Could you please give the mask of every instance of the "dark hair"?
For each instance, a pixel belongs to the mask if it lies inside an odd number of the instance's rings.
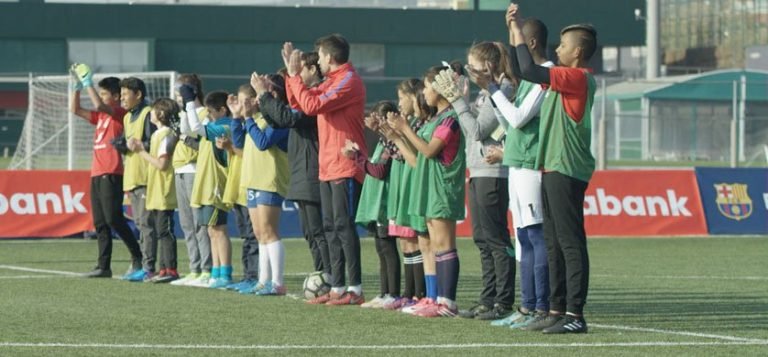
[[[305,52],[307,53],[302,53],[301,58],[302,63],[303,62],[304,66],[308,68],[315,67],[318,76],[322,77],[322,75],[319,64],[319,56],[317,52]]]
[[[574,32],[578,35],[577,39],[578,43],[577,46],[582,48],[583,52],[583,59],[589,61],[595,53],[597,46],[597,33],[593,26],[589,24],[575,24],[563,28],[561,32],[561,36],[569,32]]]
[[[143,100],[147,100],[147,94],[145,82],[140,79],[135,77],[129,77],[121,80],[120,83],[120,88],[125,88],[130,90],[134,92],[134,93],[141,92]]]
[[[232,115],[227,105],[227,101],[229,94],[223,91],[215,91],[208,94],[205,98],[204,105],[207,107],[211,107],[217,110],[221,108],[227,109],[226,110],[227,115]]]
[[[374,112],[383,117],[386,118],[387,114],[391,112],[397,113],[399,112],[397,107],[394,103],[390,101],[383,100],[378,102],[371,108],[371,112]]]
[[[116,77],[106,77],[98,82],[98,87],[102,89],[107,90],[110,94],[115,95],[120,95],[120,79]]]
[[[178,83],[189,85],[196,89],[196,96],[198,100],[202,103],[204,99],[204,94],[201,80],[197,74],[191,73],[180,74],[177,80]]]
[[[443,70],[448,69],[449,67],[442,65],[440,66],[434,66],[429,68],[423,75],[425,82],[430,82],[430,83],[434,81],[436,76]]]
[[[285,81],[284,77],[278,74],[271,74],[267,76],[271,83],[271,89],[277,94],[277,98],[284,104],[288,104]]]
[[[537,47],[535,51],[537,51],[541,56],[546,56],[547,45],[548,37],[548,30],[545,24],[540,20],[536,18],[528,18],[523,24],[522,31],[526,40],[535,39]]]
[[[417,105],[423,117],[425,117],[421,119],[425,119],[432,116],[436,113],[436,108],[428,105],[424,96],[423,92],[424,84],[420,79],[412,78],[403,81],[398,84],[397,89],[402,92],[409,95],[413,95],[416,99]]]
[[[318,51],[321,47],[325,53],[330,54],[331,57],[336,64],[343,64],[347,63],[349,59],[350,47],[346,39],[341,34],[332,34],[320,38],[315,41],[315,47]]]
[[[460,75],[466,75],[465,70],[464,72],[464,67],[463,63],[459,60],[454,60],[449,63],[449,65],[454,72]]]
[[[178,104],[173,100],[169,98],[159,98],[152,103],[152,109],[157,111],[158,115],[157,118],[164,124],[170,127],[175,130],[179,129],[178,128],[179,116],[180,108]]]

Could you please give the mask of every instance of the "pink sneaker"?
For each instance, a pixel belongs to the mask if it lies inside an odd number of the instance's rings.
[[[422,317],[430,317],[428,318],[437,317],[455,317],[459,311],[455,308],[452,309],[447,306],[443,304],[433,304],[415,312],[414,315]]]
[[[413,315],[414,314],[418,311],[429,306],[434,305],[437,303],[433,300],[429,298],[422,298],[415,304],[411,306],[403,308],[400,310],[404,313]]]

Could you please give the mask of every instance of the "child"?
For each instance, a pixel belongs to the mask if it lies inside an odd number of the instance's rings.
[[[92,71],[86,64],[73,64],[72,70],[77,77],[76,87],[72,97],[71,109],[73,113],[95,125],[93,155],[91,174],[91,202],[93,219],[98,239],[98,263],[94,270],[83,276],[92,278],[111,277],[112,237],[111,230],[114,230],[125,244],[131,255],[132,263],[126,276],[141,269],[142,253],[136,238],[127,224],[122,210],[123,192],[123,163],[120,152],[109,142],[123,135],[123,124],[122,119],[126,111],[120,107],[120,79],[113,77],[108,77],[98,81],[98,93],[93,87]],[[80,107],[80,91],[82,87],[86,89],[96,111],[87,110]]]
[[[366,157],[359,154],[356,143],[348,141],[346,146],[342,149],[345,156],[355,161],[358,166],[367,173],[361,193],[360,207],[357,212],[355,222],[367,226],[374,234],[375,245],[379,260],[380,295],[360,306],[366,308],[382,308],[393,303],[400,298],[400,286],[401,272],[396,240],[389,235],[387,214],[388,190],[391,181],[394,177],[389,175],[392,162],[393,144],[381,137],[369,161]],[[380,118],[385,118],[388,113],[397,111],[395,105],[386,101],[380,101],[372,108],[370,116],[366,118],[366,126],[376,132],[381,122]]]
[[[498,163],[492,164],[485,161],[484,154],[488,148],[499,145],[498,141],[491,136],[499,126],[488,91],[482,90],[477,97],[472,108],[468,105],[452,70],[447,70],[436,78],[436,89],[449,100],[459,116],[459,121],[467,141],[466,154],[470,177],[469,182],[469,209],[472,216],[472,229],[474,241],[480,252],[483,282],[483,286],[478,304],[471,308],[460,312],[460,317],[487,320],[503,318],[513,313],[515,268],[514,251],[507,226],[508,190],[508,170]],[[476,83],[478,74],[488,74],[500,83],[502,92],[508,95],[513,92],[513,76],[506,49],[503,44],[492,42],[480,42],[470,48],[467,57],[469,78]]]
[[[561,42],[556,51],[560,65],[550,68],[535,65],[518,22],[519,15],[517,4],[511,4],[506,17],[515,40],[517,57],[523,80],[548,85],[548,92],[541,107],[540,142],[535,167],[543,170],[542,181],[542,196],[544,212],[543,234],[547,246],[550,277],[550,315],[539,317],[524,329],[540,330],[548,334],[573,333],[585,333],[589,330],[582,314],[588,291],[589,263],[583,213],[584,194],[595,168],[595,162],[590,150],[591,120],[590,114],[595,92],[596,84],[587,66],[597,47],[595,30],[592,26],[583,24],[567,26],[561,32]]]
[[[212,262],[210,241],[206,226],[199,225],[193,209],[190,205],[190,198],[192,191],[196,169],[200,139],[185,135],[181,135],[173,153],[173,162],[180,226],[184,234],[188,253],[190,273],[181,279],[171,282],[171,285],[208,286]],[[203,105],[204,96],[201,79],[195,74],[182,74],[177,78],[178,89],[176,93],[176,99],[180,106],[184,108],[183,92],[190,102],[194,102],[198,118],[208,118],[207,110]],[[180,124],[188,126],[185,112],[181,112]]]
[[[175,237],[173,233],[173,215],[177,205],[173,169],[171,165],[172,155],[177,139],[176,132],[178,125],[179,105],[170,98],[161,98],[152,103],[151,120],[158,127],[151,137],[149,152],[145,150],[143,144],[136,138],[131,138],[128,142],[129,149],[140,156],[144,160],[149,163],[148,172],[146,208],[148,212],[148,223],[160,243],[159,273],[148,281],[156,283],[165,283],[178,279],[177,264],[177,250]],[[157,246],[152,246],[151,251],[157,251]]]
[[[202,125],[197,115],[194,101],[189,101],[190,97],[184,97],[188,123],[182,127],[182,134],[201,138],[197,169],[190,201],[191,206],[195,208],[199,224],[208,227],[208,233],[211,240],[212,262],[211,278],[208,288],[223,288],[232,283],[231,243],[227,234],[227,213],[231,207],[223,202],[223,194],[227,180],[228,154],[226,150],[219,149],[215,145],[216,138],[223,137],[230,137],[230,115],[227,105],[228,94],[224,92],[212,92],[207,95],[204,102],[211,122]]]
[[[322,221],[318,173],[318,132],[316,116],[308,116],[298,110],[292,108],[271,95],[265,95],[260,97],[258,104],[261,112],[266,114],[263,118],[274,128],[290,128],[288,140],[288,159],[290,166],[289,190],[286,199],[297,204],[304,237],[308,242],[313,260],[314,271],[324,271],[326,280],[330,282],[331,270],[329,252]],[[313,88],[321,83],[322,77],[318,62],[319,58],[316,52],[302,53],[301,60],[301,70],[299,75],[307,88]],[[289,103],[293,100],[291,94],[287,92]]]
[[[275,129],[270,127],[259,112],[255,112],[253,117],[247,118],[244,127],[235,127],[233,137],[244,141],[243,156],[242,185],[247,188],[248,208],[259,245],[259,276],[258,283],[252,291],[241,291],[245,293],[252,293],[258,296],[273,295],[285,295],[284,277],[285,249],[278,233],[279,219],[283,201],[287,191],[289,175],[287,153],[288,129]],[[251,80],[251,86],[243,99],[247,101],[258,101],[258,97],[270,95],[287,104],[283,77],[279,75],[259,76],[254,73]]]
[[[149,142],[152,134],[156,129],[155,125],[151,123],[150,116],[151,107],[147,105],[146,86],[142,80],[134,77],[129,77],[120,81],[121,95],[121,105],[127,112],[123,118],[124,132],[124,137],[116,139],[114,143],[115,147],[125,155],[124,161],[125,167],[123,182],[123,189],[127,194],[130,201],[135,223],[140,232],[141,237],[143,258],[143,268],[125,276],[125,280],[139,282],[151,279],[155,273],[156,251],[151,248],[157,246],[157,239],[148,223],[148,213],[145,207],[148,163],[137,154],[127,149],[127,143],[130,139],[134,138],[142,142],[145,149],[149,148]]]
[[[425,306],[413,314],[424,317],[455,316],[458,312],[456,301],[456,293],[459,270],[459,261],[456,249],[456,221],[464,218],[464,184],[465,170],[464,137],[461,131],[456,113],[451,107],[449,101],[433,89],[432,83],[438,74],[445,67],[432,67],[424,76],[425,87],[424,95],[428,104],[437,108],[438,114],[426,123],[418,135],[412,131],[407,122],[399,115],[390,114],[388,119],[392,128],[403,135],[418,152],[416,171],[416,181],[421,190],[414,190],[410,213],[426,218],[430,239],[430,247],[435,254],[437,277],[437,303]]]
[[[245,136],[236,137],[235,133],[242,132],[245,124],[244,118],[251,117],[256,109],[252,104],[252,99],[255,94],[249,84],[244,84],[239,87],[237,96],[230,95],[227,103],[233,118],[231,126],[233,137],[231,141],[227,138],[217,138],[217,147],[225,147],[229,152],[228,178],[224,193],[224,202],[233,206],[233,212],[238,229],[243,240],[242,252],[243,278],[240,282],[229,285],[226,289],[241,292],[253,291],[257,283],[259,268],[259,245],[255,235],[247,204],[247,190],[241,183],[243,160],[243,151]]]
[[[522,328],[533,322],[536,316],[546,316],[549,310],[549,281],[546,245],[543,238],[542,225],[543,217],[541,195],[541,171],[536,169],[535,162],[539,144],[539,114],[546,90],[541,86],[524,80],[520,82],[516,97],[513,103],[499,90],[493,78],[479,75],[477,83],[488,90],[495,105],[498,109],[496,116],[507,134],[503,153],[497,149],[491,149],[491,155],[501,153],[504,165],[509,167],[509,178],[510,209],[517,232],[516,236],[521,248],[520,260],[521,304],[518,311],[506,318],[493,321],[493,326],[508,326],[512,328]],[[536,64],[551,68],[554,64],[546,59],[547,27],[538,19],[527,19],[523,25],[522,32]],[[512,63],[514,72],[519,76],[516,59]],[[513,50],[511,54],[515,59],[516,55]],[[514,38],[510,43],[515,46]]]
[[[362,289],[360,254],[360,243],[354,223],[355,211],[364,174],[353,162],[343,157],[341,150],[347,139],[357,143],[363,155],[367,155],[363,132],[363,120],[365,101],[365,88],[362,80],[349,61],[349,43],[342,35],[335,34],[319,38],[315,44],[319,57],[320,70],[327,79],[317,87],[310,89],[306,87],[298,74],[301,70],[300,58],[301,53],[289,43],[284,44],[283,56],[288,72],[287,89],[295,99],[298,109],[308,115],[317,115],[319,143],[319,176],[323,219],[327,234],[331,261],[332,274],[331,293],[307,302],[313,304],[344,305],[359,305],[365,301]],[[349,284],[345,292],[345,265],[349,276]]]

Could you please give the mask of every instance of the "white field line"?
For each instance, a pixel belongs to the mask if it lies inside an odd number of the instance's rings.
[[[34,343],[0,342],[0,348],[4,347],[9,348],[18,347],[35,348],[87,348],[110,349],[171,349],[194,350],[337,350],[341,349],[348,350],[395,350],[418,349],[471,349],[494,348],[567,348],[582,347],[586,348],[617,347],[675,347],[698,346],[733,346],[768,345],[768,341],[764,342],[674,342],[659,341],[655,342],[577,343],[511,343],[507,344],[499,343],[456,344],[404,345],[221,345],[145,344],[64,343]]]
[[[596,324],[593,323],[588,326],[598,328],[619,330],[644,332],[657,333],[671,335],[676,335],[696,337],[717,339],[736,342],[746,342],[760,344],[768,344],[768,340],[747,338],[724,335],[708,334],[684,331],[669,330],[649,328],[626,326],[618,325]]]
[[[7,275],[2,275],[4,276],[0,276],[0,280],[13,279],[25,279],[23,280],[30,279],[52,279],[54,278],[59,279],[63,278],[62,276],[58,275],[19,275],[15,276]]]
[[[625,275],[603,274],[590,274],[591,277],[620,278],[628,278],[663,279],[699,280],[736,280],[759,281],[768,281],[768,277],[760,276],[719,276],[697,275]]]
[[[0,265],[0,269],[4,269],[11,270],[28,272],[52,274],[68,276],[82,276],[82,274],[78,273],[57,270],[39,269],[30,268],[17,266],[5,265]]]

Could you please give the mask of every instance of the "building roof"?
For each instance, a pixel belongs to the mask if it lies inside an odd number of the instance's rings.
[[[685,100],[708,101],[731,101],[733,97],[733,83],[741,81],[743,75],[746,79],[747,85],[746,92],[748,101],[768,101],[768,72],[755,70],[729,69],[690,75],[662,77],[652,81],[636,80],[622,82],[607,87],[607,100],[624,100],[645,98],[657,100]],[[742,85],[738,84],[739,90]]]

